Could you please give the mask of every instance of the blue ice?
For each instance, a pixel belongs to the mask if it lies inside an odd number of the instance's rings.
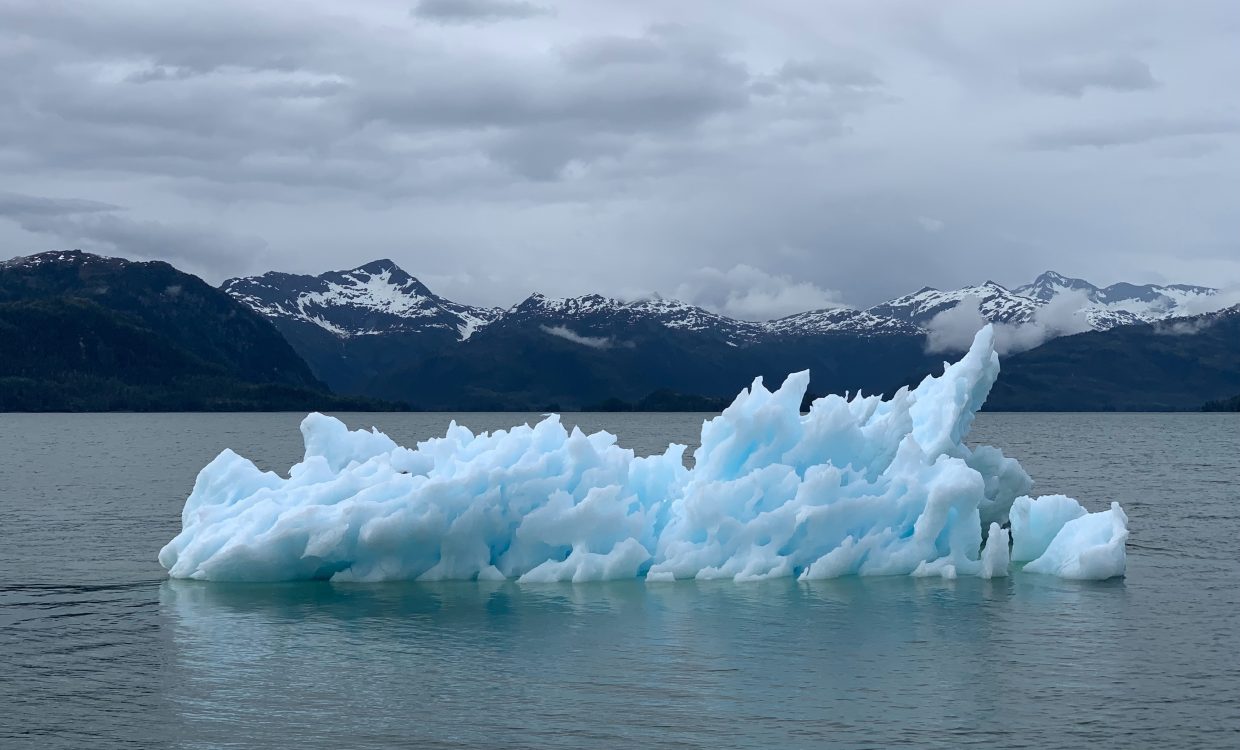
[[[301,423],[305,455],[283,478],[226,449],[201,471],[182,512],[182,531],[160,551],[159,560],[172,577],[225,581],[337,580],[341,581],[440,580],[594,581],[638,577],[651,583],[690,579],[830,578],[849,575],[1004,576],[1012,566],[1007,525],[1012,510],[1011,539],[1025,570],[1076,578],[1123,576],[1127,520],[1119,506],[1093,515],[1068,497],[1028,498],[1033,482],[1017,462],[991,447],[966,447],[965,438],[1000,370],[990,327],[981,330],[964,358],[885,401],[880,397],[820,397],[806,415],[798,410],[809,381],[808,372],[794,373],[773,393],[756,380],[721,415],[704,422],[692,469],[684,467],[684,446],[672,444],[660,455],[637,457],[610,434],[567,430],[555,414],[538,423],[479,435],[453,422],[444,436],[404,448],[376,430],[351,431],[337,419],[312,413]]]

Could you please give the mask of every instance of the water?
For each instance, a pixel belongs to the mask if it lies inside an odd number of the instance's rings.
[[[1240,745],[1240,554],[1240,421],[1233,415],[982,414],[972,436],[1018,457],[1045,493],[1064,491],[1097,510],[1118,499],[1130,515],[1129,576],[1123,581],[1080,583],[1030,575],[994,580],[859,579],[819,582],[538,585],[495,584],[227,585],[167,581],[153,557],[178,528],[180,507],[198,469],[226,445],[270,468],[285,469],[299,457],[298,414],[252,415],[0,415],[0,748],[36,748],[703,747],[962,747],[1235,747]],[[607,427],[642,454],[660,450],[670,439],[693,444],[702,416],[604,414],[569,418],[589,428]],[[344,415],[353,427],[376,423],[401,443],[443,432],[446,414]],[[495,429],[525,416],[457,415],[471,427]]]

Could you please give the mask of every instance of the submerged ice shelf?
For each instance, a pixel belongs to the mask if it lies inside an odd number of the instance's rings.
[[[1067,496],[1027,497],[1033,482],[1016,461],[992,447],[968,448],[963,442],[1000,369],[989,326],[960,361],[891,398],[828,396],[817,400],[805,416],[799,410],[809,373],[792,374],[772,393],[758,379],[719,416],[704,423],[693,469],[683,466],[684,446],[673,444],[661,455],[637,457],[605,432],[567,431],[553,414],[537,424],[477,435],[453,422],[445,436],[403,448],[378,431],[350,431],[339,420],[313,413],[301,423],[306,453],[285,480],[227,449],[201,471],[182,512],[182,531],[160,551],[159,560],[172,577],[230,581],[516,579],[520,581],[588,581],[640,577],[649,582],[719,578],[747,581],[774,577],[827,578],[849,575],[1002,576],[1020,561],[1028,571],[1086,580],[1124,575],[1127,519],[1118,505],[1092,515]]]

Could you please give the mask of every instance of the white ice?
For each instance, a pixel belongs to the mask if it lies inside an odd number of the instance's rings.
[[[159,560],[173,577],[229,581],[515,579],[522,581],[587,581],[639,577],[653,583],[687,579],[829,578],[847,575],[1004,576],[1010,567],[1006,523],[1012,503],[1033,485],[1018,463],[992,447],[968,448],[963,441],[1000,370],[991,328],[981,330],[968,354],[913,390],[903,389],[891,398],[828,396],[815,401],[808,415],[799,412],[809,373],[792,374],[772,393],[758,379],[719,416],[704,423],[692,470],[683,465],[684,446],[672,444],[662,455],[638,458],[606,432],[567,431],[554,414],[535,425],[477,435],[453,422],[445,435],[405,449],[378,431],[350,431],[337,419],[311,413],[301,424],[306,454],[284,479],[227,450],[202,470],[182,512],[182,531],[160,551]],[[1034,529],[1028,542],[1039,554],[1025,569],[1082,579],[1123,575],[1126,519],[1116,505],[1109,511],[1072,518],[1032,511],[1012,528],[1016,550],[1025,550],[1021,529]],[[1058,507],[1054,498],[1019,501],[1038,511]]]
[[[1017,498],[1010,511],[1010,520],[1013,537],[1011,559],[1017,562],[1029,562],[1040,557],[1066,523],[1086,514],[1086,509],[1074,499],[1060,494],[1036,498],[1024,497]]]
[[[1124,575],[1126,565],[1125,546],[1128,535],[1127,517],[1118,503],[1113,502],[1109,511],[1081,515],[1065,523],[1039,557],[1026,565],[1024,571],[1049,574],[1072,579],[1104,579]]]

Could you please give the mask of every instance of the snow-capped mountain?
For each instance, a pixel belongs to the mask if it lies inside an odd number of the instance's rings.
[[[1014,291],[1018,294],[1046,303],[1066,292],[1084,292],[1088,294],[1096,293],[1099,289],[1089,282],[1081,279],[1066,277],[1053,271],[1047,271],[1036,278],[1032,283],[1018,287]]]
[[[770,321],[763,326],[769,332],[784,335],[831,334],[849,334],[867,336],[907,335],[916,336],[925,332],[913,323],[893,317],[876,314],[868,310],[842,307],[803,312]]]
[[[459,341],[498,321],[534,321],[568,335],[581,337],[614,336],[642,325],[712,336],[735,346],[786,336],[843,335],[869,337],[922,335],[935,316],[967,302],[977,304],[980,313],[991,322],[1017,325],[1033,321],[1038,312],[1065,295],[1080,295],[1079,313],[1092,329],[1103,330],[1126,324],[1158,321],[1207,309],[1214,289],[1198,286],[1119,283],[1104,287],[1049,271],[1013,290],[991,281],[946,292],[929,287],[865,309],[835,308],[807,311],[764,323],[736,320],[691,304],[658,297],[627,301],[594,294],[558,299],[536,294],[507,310],[465,305],[441,297],[386,258],[353,269],[310,276],[269,272],[261,276],[230,279],[222,287],[228,294],[277,322],[308,323],[342,339],[393,333],[450,333]]]
[[[981,285],[964,287],[954,291],[943,291],[926,287],[912,294],[903,296],[870,308],[866,311],[877,318],[890,318],[923,327],[937,315],[953,308],[970,299],[976,300],[981,314],[988,320],[995,323],[1021,323],[1029,321],[1037,310],[1045,303],[1012,291],[992,281],[987,281]]]
[[[916,292],[874,306],[864,311],[879,320],[890,319],[906,322],[924,330],[936,315],[952,309],[965,302],[976,303],[982,316],[991,322],[1017,325],[1033,321],[1038,312],[1055,302],[1075,308],[1091,329],[1105,330],[1121,325],[1158,321],[1208,309],[1209,298],[1218,293],[1214,288],[1188,285],[1139,285],[1120,283],[1101,288],[1081,279],[1067,277],[1049,270],[1030,283],[1011,290],[993,281],[950,291],[942,291],[927,287]],[[1079,296],[1079,303],[1073,301],[1069,295]]]
[[[1082,310],[1090,326],[1097,330],[1105,330],[1120,325],[1142,322],[1153,322],[1179,316],[1209,307],[1207,299],[1217,294],[1216,288],[1188,285],[1136,285],[1123,282],[1100,288],[1085,280],[1066,277],[1049,270],[1036,278],[1033,283],[1016,288],[1015,293],[1045,304],[1065,294],[1079,294],[1086,300]]]
[[[656,297],[629,301],[625,301],[594,294],[568,298],[555,299],[536,293],[504,313],[502,318],[513,321],[531,321],[550,327],[564,327],[577,335],[622,333],[643,326],[655,326],[674,331],[681,331],[716,336],[733,345],[755,341],[768,331],[763,324],[732,319],[683,302]]]
[[[413,333],[430,331],[453,332],[462,340],[469,338],[477,329],[496,319],[501,312],[496,309],[463,305],[438,296],[390,260],[382,259],[345,271],[333,271],[314,276],[269,272],[260,276],[228,279],[221,289],[256,311],[272,319],[310,323],[342,338],[394,333]]]

